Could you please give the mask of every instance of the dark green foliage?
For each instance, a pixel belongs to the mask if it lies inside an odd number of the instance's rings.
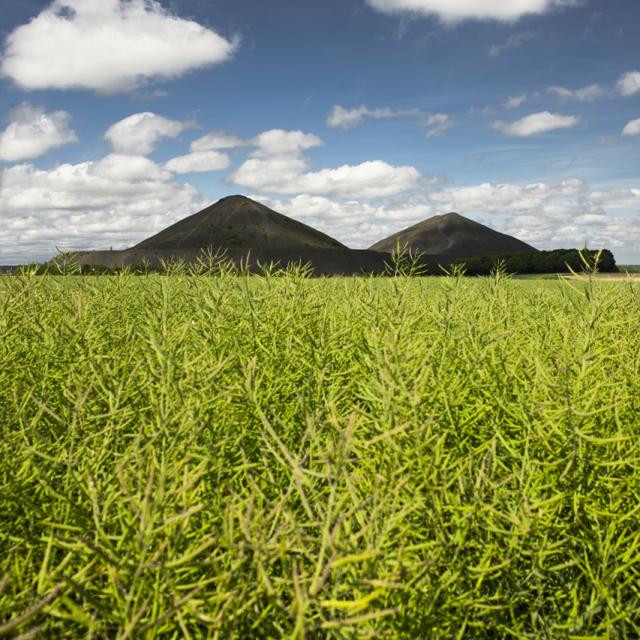
[[[596,265],[596,255],[600,256],[596,266],[599,273],[614,273],[618,272],[614,257],[611,251],[605,249],[600,252],[592,250],[564,249],[532,252],[510,255],[475,257],[457,261],[457,264],[465,265],[467,275],[489,275],[501,260],[507,273],[532,274],[583,272],[587,266],[581,256],[588,262],[590,268]]]

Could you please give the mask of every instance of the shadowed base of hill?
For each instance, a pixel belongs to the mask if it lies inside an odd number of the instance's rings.
[[[387,254],[366,250],[315,249],[249,251],[245,249],[228,249],[223,253],[218,253],[216,260],[222,262],[229,261],[237,268],[254,272],[261,272],[265,266],[272,265],[283,269],[289,266],[308,265],[316,276],[369,274],[380,275],[385,273],[391,257]],[[179,252],[168,250],[151,250],[129,249],[131,250],[81,252],[74,254],[74,262],[79,266],[99,266],[111,269],[145,264],[152,268],[158,268],[166,264],[180,260],[189,266],[206,260],[206,254],[197,250],[184,250]]]
[[[318,276],[384,275],[401,274],[428,275],[443,275],[455,266],[462,267],[467,276],[488,275],[499,269],[507,273],[518,274],[541,274],[592,271],[597,259],[597,270],[602,273],[615,273],[619,271],[612,253],[608,250],[601,251],[568,249],[498,256],[476,256],[462,259],[457,256],[419,256],[414,259],[408,254],[397,256],[387,253],[368,250],[313,249],[249,251],[245,249],[229,249],[217,253],[198,250],[184,250],[180,251],[129,249],[127,250],[74,252],[64,259],[88,273],[98,273],[130,267],[141,267],[163,271],[170,265],[181,261],[185,266],[194,265],[217,267],[226,262],[232,264],[237,270],[260,274],[269,266],[284,269],[294,266],[309,266],[311,275]],[[49,265],[61,264],[60,259],[54,259]]]

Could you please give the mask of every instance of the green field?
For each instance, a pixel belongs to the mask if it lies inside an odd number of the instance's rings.
[[[638,639],[640,629],[640,283],[489,278],[361,278],[130,276],[114,277],[9,277],[0,281],[0,636],[58,638],[211,638]]]

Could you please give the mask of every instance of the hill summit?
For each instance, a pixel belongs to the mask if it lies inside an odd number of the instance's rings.
[[[457,259],[479,256],[503,255],[538,251],[535,248],[516,238],[496,231],[457,213],[452,212],[442,215],[434,216],[375,243],[369,250],[392,253],[398,245],[432,256],[441,256]]]
[[[214,204],[170,226],[133,247],[132,250],[167,250],[180,251],[213,248],[265,250],[269,251],[319,249],[347,249],[340,242],[313,228],[277,212],[260,203],[240,195],[236,195],[223,198]]]

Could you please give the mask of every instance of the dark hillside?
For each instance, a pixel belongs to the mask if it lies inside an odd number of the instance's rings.
[[[466,218],[456,213],[449,213],[428,219],[379,241],[369,248],[374,251],[393,252],[397,245],[432,256],[443,256],[449,261],[476,256],[500,255],[531,252],[536,252],[535,248],[520,240],[498,232],[486,226]]]
[[[211,248],[267,250],[346,249],[341,243],[316,229],[276,212],[269,208],[244,196],[230,196],[223,199],[201,211],[180,221],[133,247],[132,250],[166,250],[179,251]]]

